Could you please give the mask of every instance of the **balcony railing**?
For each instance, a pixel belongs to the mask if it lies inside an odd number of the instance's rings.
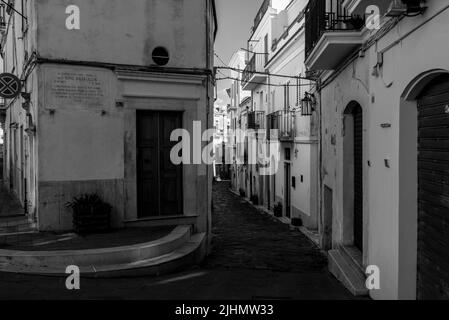
[[[308,3],[305,15],[305,50],[306,60],[325,32],[340,31],[359,31],[364,25],[364,18],[357,15],[349,16],[346,9],[342,6],[343,0],[313,0]]]
[[[264,129],[265,127],[265,112],[263,111],[253,111],[248,113],[248,129],[258,130],[259,129]]]
[[[295,134],[294,123],[295,116],[294,112],[287,110],[283,110],[267,115],[267,122],[268,138],[272,140],[274,139],[278,139],[282,141],[289,141],[294,139],[294,132]],[[277,130],[277,135],[276,135],[274,130]]]
[[[266,54],[262,53],[257,53],[252,56],[243,72],[242,77],[242,85],[244,90],[253,90],[256,86],[264,81],[267,77],[265,67],[266,58]]]
[[[282,140],[292,140],[294,137],[294,113],[291,111],[285,110],[283,110],[278,112],[280,121],[279,132],[279,139]]]
[[[250,81],[250,79],[254,74],[256,70],[256,55],[254,55],[249,61],[243,72],[242,76],[242,80],[243,86]]]
[[[277,114],[278,113],[272,113],[268,115],[267,116],[267,123],[266,127],[267,131],[267,138],[270,140],[278,139],[279,135],[278,133],[279,127],[279,120]],[[274,133],[276,132],[277,134]]]
[[[270,6],[271,2],[271,0],[264,0],[254,20],[254,24],[252,28],[252,33],[254,33],[264,16]]]

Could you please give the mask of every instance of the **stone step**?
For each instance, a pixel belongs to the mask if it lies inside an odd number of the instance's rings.
[[[356,247],[352,246],[342,246],[340,249],[345,256],[351,261],[351,263],[363,273],[365,273],[365,271],[363,265],[363,257],[361,252]]]
[[[39,233],[36,229],[31,229],[29,230],[17,232],[4,233],[0,233],[0,245],[15,244],[20,242],[27,241],[31,240],[35,235]]]
[[[65,267],[69,265],[76,265],[80,267],[94,265],[104,265],[123,264],[157,257],[171,252],[183,245],[191,238],[191,226],[178,226],[168,235],[160,239],[146,243],[110,248],[82,250],[29,251],[0,250],[0,262],[8,263],[17,267],[21,266],[25,268],[29,267],[33,268],[46,267]]]
[[[4,235],[2,234],[14,233],[18,233],[22,232],[33,231],[37,230],[37,228],[36,224],[32,223],[25,223],[27,224],[23,224],[12,226],[4,227],[0,227],[0,236]]]
[[[30,223],[29,219],[27,216],[23,215],[15,215],[17,216],[4,217],[0,217],[0,228],[5,227],[15,226],[25,224]]]
[[[117,264],[95,264],[80,266],[81,277],[94,278],[129,277],[134,277],[156,275],[164,274],[176,271],[195,264],[199,263],[205,255],[205,247],[206,233],[200,233],[192,236],[189,240],[179,247],[167,253],[152,258],[137,260],[132,262]],[[5,272],[42,275],[51,276],[67,276],[66,272],[66,266],[22,265],[17,265],[3,261],[0,264],[0,272]]]
[[[366,279],[364,274],[347,256],[342,250],[329,250],[328,255],[329,271],[355,296],[363,296],[368,295],[368,290],[366,287]]]

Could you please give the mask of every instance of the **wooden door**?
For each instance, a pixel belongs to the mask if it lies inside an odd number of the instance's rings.
[[[285,176],[284,174],[285,179],[284,183],[285,189],[285,214],[287,218],[291,218],[291,168],[289,163],[286,163],[285,166]]]
[[[139,218],[163,216],[176,215],[183,215],[182,169],[182,165],[174,165],[170,158],[170,152],[172,148],[177,142],[171,142],[170,139],[171,132],[176,129],[182,128],[182,113],[170,112],[138,111],[137,116],[137,154],[138,214]]]

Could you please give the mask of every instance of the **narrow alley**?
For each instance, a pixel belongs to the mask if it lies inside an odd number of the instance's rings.
[[[322,273],[327,267],[326,258],[312,242],[298,231],[291,231],[289,225],[284,224],[275,218],[261,213],[240,197],[229,191],[229,182],[214,183],[213,235],[213,252],[208,261],[209,265],[231,268],[256,269],[285,272],[308,273]]]
[[[228,182],[214,183],[213,238],[212,253],[201,266],[178,273],[155,277],[117,278],[111,279],[81,279],[81,290],[70,291],[65,288],[65,278],[33,276],[0,273],[0,299],[151,299],[158,300],[247,299],[251,300],[268,299],[351,299],[355,298],[326,270],[326,258],[315,245],[298,231],[290,231],[289,227],[268,215],[260,213],[249,204],[230,191]]]

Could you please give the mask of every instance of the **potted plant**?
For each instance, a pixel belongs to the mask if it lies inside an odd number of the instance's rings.
[[[282,217],[283,211],[283,207],[281,203],[279,201],[274,207],[273,212],[274,210],[274,216],[277,217]]]
[[[253,204],[257,206],[259,204],[258,200],[258,196],[256,195],[252,195],[250,199],[250,200]]]
[[[302,227],[303,226],[303,222],[301,218],[292,218],[291,221],[292,226],[298,227]]]
[[[112,206],[105,202],[96,194],[85,194],[79,197],[74,197],[72,201],[68,202],[66,206],[72,209],[73,219],[73,227],[76,233],[90,233],[108,231],[110,227],[111,214]]]

